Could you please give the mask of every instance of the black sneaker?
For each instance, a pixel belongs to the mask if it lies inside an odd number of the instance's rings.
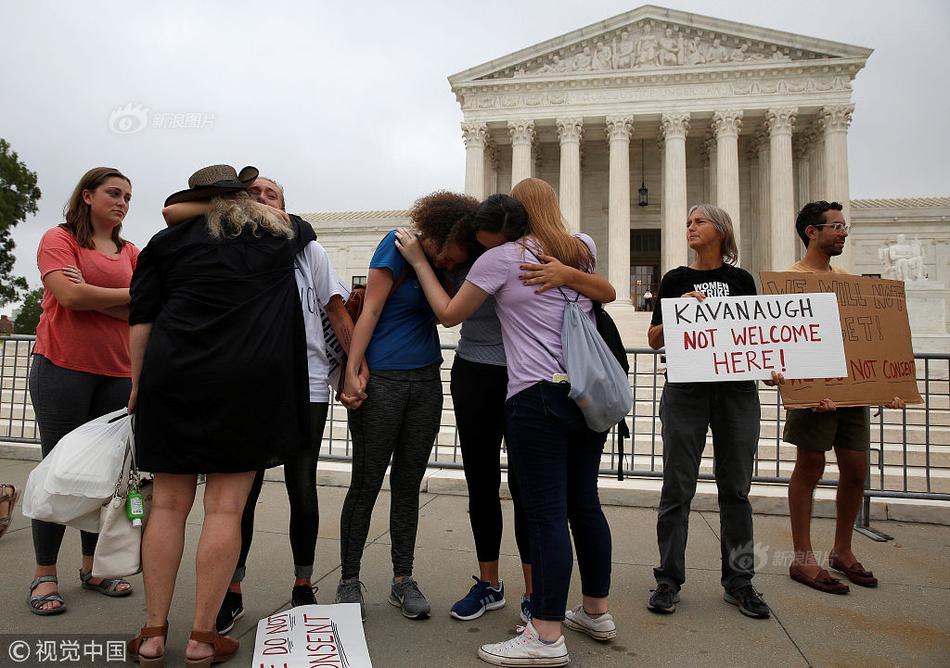
[[[724,592],[724,600],[738,607],[741,613],[749,617],[760,619],[766,619],[770,617],[770,608],[764,601],[761,594],[755,590],[753,586],[750,584],[741,587],[732,592]]]
[[[291,598],[292,607],[307,605],[315,605],[317,602],[315,597],[315,593],[318,589],[318,587],[309,584],[307,585],[295,585],[292,589],[292,600]]]
[[[226,594],[216,619],[216,629],[219,634],[223,635],[230,631],[233,627],[236,621],[244,615],[245,611],[243,607],[242,594],[237,592],[228,591]]]
[[[648,607],[651,611],[662,614],[669,614],[675,612],[675,603],[680,601],[679,592],[673,586],[667,583],[658,583],[656,589],[650,591],[653,592],[648,603]]]

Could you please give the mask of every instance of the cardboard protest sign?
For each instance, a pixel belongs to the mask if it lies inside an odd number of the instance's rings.
[[[299,606],[263,619],[258,623],[252,668],[372,668],[364,634],[359,603],[345,603],[344,604]]]
[[[764,272],[760,274],[764,293],[788,295],[819,292],[835,294],[838,302],[845,354],[847,359],[847,372],[836,378],[799,378],[785,383],[781,389],[784,405],[791,407],[817,406],[822,398],[830,398],[839,406],[887,405],[896,395],[908,403],[923,403],[917,388],[916,371],[903,282],[832,273]]]
[[[702,301],[692,298],[662,299],[663,325],[668,381],[673,382],[711,382],[770,379],[772,370],[792,378],[840,375],[845,374],[845,360],[836,300],[833,295],[809,294],[784,296],[751,296],[708,298]]]

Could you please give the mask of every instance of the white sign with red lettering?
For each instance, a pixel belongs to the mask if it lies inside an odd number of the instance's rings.
[[[668,382],[710,382],[769,379],[773,371],[784,374],[787,379],[847,377],[847,370],[837,301],[834,294],[804,294],[708,298],[702,301],[692,298],[663,299],[661,303]]]
[[[344,604],[299,606],[263,619],[258,623],[252,668],[372,668],[364,634],[359,604],[353,603]]]

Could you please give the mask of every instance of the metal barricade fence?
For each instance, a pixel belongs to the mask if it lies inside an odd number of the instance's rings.
[[[950,500],[950,354],[916,354],[919,389],[925,404],[896,410],[872,407],[872,432],[865,506],[866,519],[870,497],[883,497]],[[601,475],[623,479],[627,477],[662,477],[663,465],[661,429],[658,411],[664,378],[660,355],[649,348],[628,348],[629,380],[634,399],[632,410],[626,419],[631,439],[619,440],[616,428],[610,431],[602,460]],[[17,335],[0,337],[0,442],[39,443],[39,437],[30,400],[28,387],[30,356],[34,337]],[[762,409],[760,439],[754,467],[753,482],[787,484],[795,461],[795,447],[782,441],[784,414],[778,390],[760,385],[759,393]],[[430,467],[461,468],[462,464],[448,378],[456,346],[444,344],[445,361],[442,367],[444,405],[440,431],[430,459]],[[332,400],[320,458],[326,460],[349,460],[353,453],[344,407]],[[713,479],[713,449],[709,435],[700,470],[700,479]],[[835,484],[836,473],[831,452],[823,484]]]

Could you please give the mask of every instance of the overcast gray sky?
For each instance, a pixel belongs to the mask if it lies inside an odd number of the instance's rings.
[[[0,72],[0,134],[38,176],[43,195],[38,215],[16,227],[17,271],[38,287],[34,250],[43,231],[62,220],[62,207],[82,172],[96,165],[116,166],[132,179],[134,196],[123,234],[141,247],[163,225],[159,211],[166,195],[183,188],[193,170],[212,163],[253,164],[285,184],[290,211],[404,209],[419,195],[438,188],[463,189],[464,153],[459,126],[462,115],[445,78],[451,74],[638,7],[642,3],[605,0],[560,3],[547,0],[404,0],[400,2],[182,1],[132,2],[1,0],[0,26],[6,57]],[[950,4],[943,0],[794,1],[666,0],[662,6],[875,49],[854,87],[855,114],[849,141],[852,198],[950,195],[950,57]],[[148,109],[149,128],[120,135],[109,128],[112,112],[129,104]],[[185,113],[190,128],[153,128],[157,117]]]

